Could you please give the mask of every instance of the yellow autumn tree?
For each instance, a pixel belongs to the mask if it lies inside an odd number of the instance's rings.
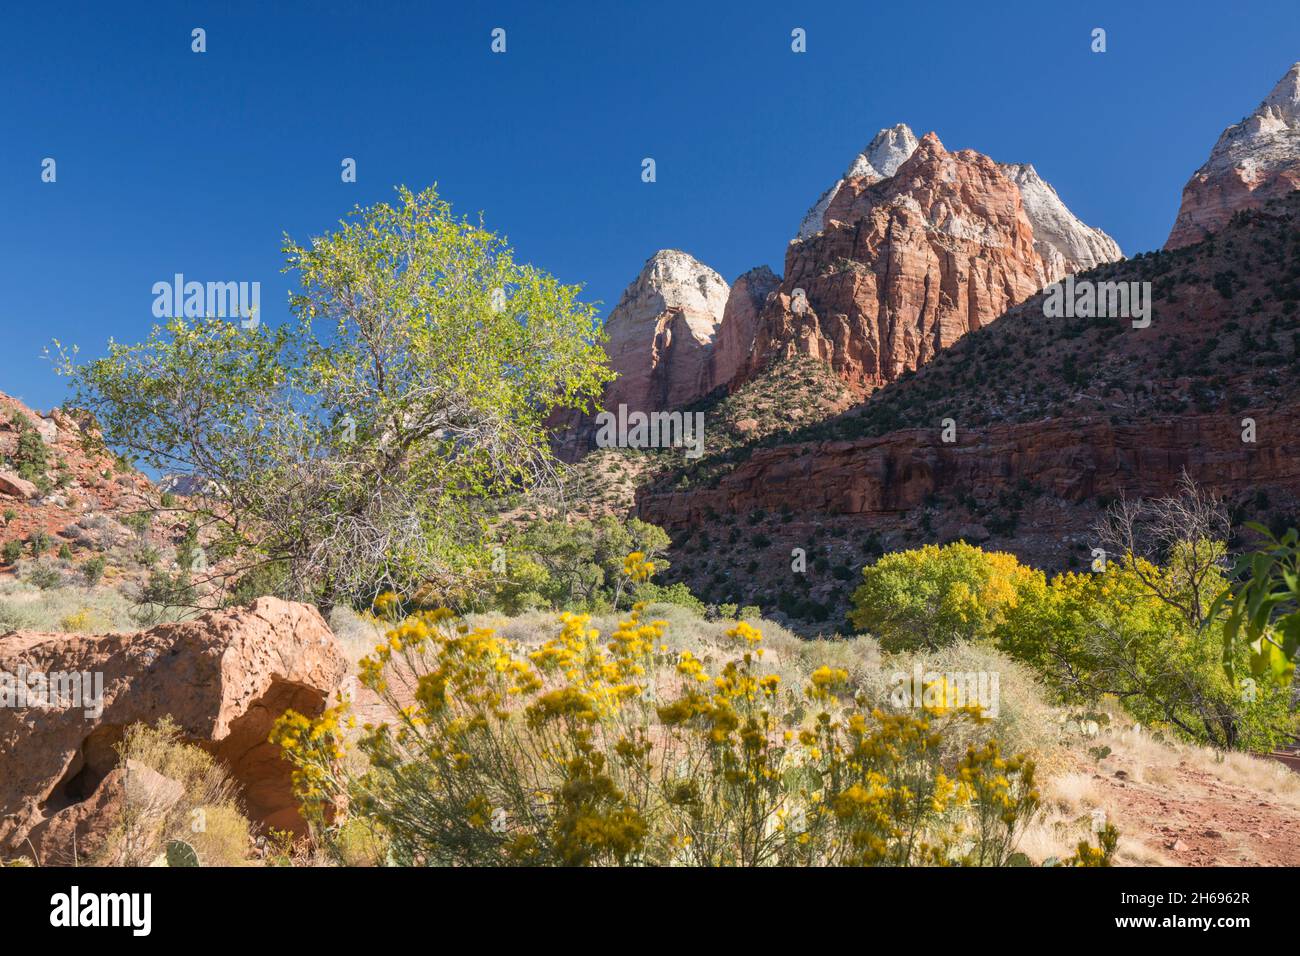
[[[960,541],[946,546],[927,545],[922,548],[888,554],[863,570],[863,583],[854,591],[849,619],[859,629],[876,637],[887,651],[942,647],[960,641],[989,639],[1009,609],[1018,605],[1026,593],[1040,593],[1045,587],[1044,574],[1020,563],[1012,553],[988,552]]]

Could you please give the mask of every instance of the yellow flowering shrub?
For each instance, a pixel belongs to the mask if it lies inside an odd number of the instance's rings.
[[[646,620],[640,603],[610,633],[602,634],[585,615],[563,614],[554,637],[537,646],[519,646],[440,609],[399,621],[361,666],[360,680],[384,701],[388,719],[361,728],[355,745],[365,760],[352,770],[344,753],[348,717],[342,704],[313,722],[291,712],[279,721],[272,736],[294,764],[296,789],[322,840],[359,816],[384,835],[390,859],[405,864],[666,865],[1004,865],[1038,803],[1032,762],[1002,755],[995,741],[944,763],[940,743],[958,722],[981,720],[978,708],[933,707],[888,714],[848,695],[846,671],[820,666],[797,688],[763,669],[762,633],[746,620],[727,631],[728,647],[669,652],[663,621]]]

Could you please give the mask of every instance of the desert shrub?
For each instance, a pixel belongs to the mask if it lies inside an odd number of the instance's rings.
[[[0,634],[26,629],[29,625],[28,619],[15,604],[6,600],[0,600]]]
[[[943,546],[927,545],[922,548],[888,554],[862,570],[863,583],[853,592],[849,619],[854,626],[876,637],[886,650],[942,647],[956,642],[989,639],[1007,610],[1017,604],[1023,593],[1043,588],[1043,574],[1020,564],[1013,554],[988,551],[960,542]]]
[[[639,604],[605,636],[586,615],[563,614],[559,634],[526,653],[489,628],[458,621],[449,610],[423,613],[403,620],[361,665],[361,680],[388,705],[391,720],[367,728],[357,744],[365,766],[348,770],[343,727],[352,722],[343,703],[314,721],[290,711],[278,722],[272,736],[296,765],[295,786],[323,841],[333,842],[346,822],[334,815],[341,804],[388,836],[390,857],[400,864],[517,864],[842,865],[1005,864],[1038,801],[1032,761],[1003,755],[996,739],[944,761],[942,742],[961,724],[978,719],[977,709],[935,705],[889,714],[848,693],[846,672],[824,665],[803,675],[798,688],[763,668],[762,632],[745,621],[723,630],[724,643],[674,652],[665,622],[648,620]]]
[[[148,865],[157,861],[169,841],[182,841],[194,848],[201,866],[236,866],[244,863],[250,846],[250,825],[241,812],[234,785],[224,767],[200,747],[185,741],[177,724],[165,717],[155,725],[137,724],[128,727],[117,747],[119,766],[127,771],[127,784],[121,809],[101,855],[102,861],[125,866]],[[137,771],[142,766],[165,778],[163,782]]]
[[[82,574],[86,584],[92,587],[100,583],[105,573],[107,562],[103,556],[96,556],[83,563],[81,567]]]
[[[48,534],[44,530],[39,530],[32,533],[29,537],[28,542],[29,548],[33,557],[38,557],[45,553],[50,547],[51,540]]]
[[[34,424],[22,415],[16,413],[11,421],[18,431],[18,440],[12,458],[15,470],[20,477],[26,480],[39,483],[45,481],[49,463],[48,453],[44,442]]]
[[[700,614],[705,613],[707,606],[691,592],[684,582],[675,582],[668,586],[646,581],[635,592],[639,601],[676,605]]]
[[[178,571],[173,574],[155,569],[146,581],[137,588],[133,599],[132,618],[141,627],[150,627],[165,620],[178,620],[193,612],[199,595],[187,571]]]
[[[885,708],[897,705],[898,696],[913,687],[919,674],[925,684],[934,674],[961,686],[967,695],[973,686],[992,695],[981,720],[962,723],[943,743],[954,754],[973,744],[982,746],[992,737],[1011,750],[1045,758],[1056,749],[1055,713],[1049,700],[1052,696],[1035,669],[990,645],[960,643],[933,650],[922,650],[885,654],[877,665],[857,668],[855,686],[875,706]]]
[[[44,560],[27,563],[23,575],[24,580],[42,590],[47,590],[60,587],[63,581],[61,572],[55,564]]]
[[[289,568],[282,562],[266,562],[245,570],[236,580],[228,595],[226,603],[232,606],[240,606],[250,603],[260,597],[281,595],[288,584]]]
[[[60,622],[61,630],[71,633],[80,633],[90,630],[93,619],[90,609],[86,608],[81,608],[76,611],[65,616]]]
[[[22,555],[22,542],[13,540],[4,543],[3,548],[0,554],[6,564],[12,564],[18,561]]]

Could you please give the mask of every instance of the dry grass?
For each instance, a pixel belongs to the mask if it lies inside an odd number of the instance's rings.
[[[901,675],[911,676],[916,663],[926,672],[998,674],[999,685],[998,715],[982,725],[967,724],[947,742],[953,755],[964,752],[968,744],[997,736],[1005,752],[1029,752],[1041,766],[1060,765],[1058,738],[1063,715],[1045,702],[1045,691],[1030,670],[994,649],[969,645],[952,647],[927,654],[883,654],[874,638],[860,636],[809,640],[774,622],[761,619],[750,622],[763,633],[764,671],[780,675],[783,686],[796,693],[806,682],[807,674],[822,666],[845,670],[852,690],[865,696],[875,706],[891,709],[890,697]],[[647,608],[645,620],[664,619],[668,626],[662,642],[671,651],[691,650],[710,668],[737,655],[736,641],[725,634],[736,622],[729,620],[707,620],[685,607],[655,603]],[[475,615],[472,624],[489,627],[522,646],[535,646],[554,636],[558,628],[556,613],[530,612],[513,618],[497,614]],[[623,615],[594,616],[592,624],[609,634]]]
[[[360,659],[373,651],[376,644],[381,643],[390,624],[371,615],[357,612],[348,607],[339,605],[331,610],[328,621],[329,626],[343,647],[345,655],[354,671],[357,663]]]
[[[131,618],[132,603],[116,589],[105,587],[87,587],[70,584],[58,587],[43,589],[31,583],[10,577],[0,580],[0,633],[16,630],[51,632],[67,631],[84,633],[131,632],[139,630],[139,625]]]
[[[225,767],[200,747],[184,742],[179,728],[166,717],[153,728],[139,723],[128,728],[118,748],[121,766],[127,769],[128,781],[119,817],[100,856],[102,863],[131,866],[158,865],[169,841],[182,841],[193,847],[202,866],[241,866],[249,855],[251,830],[236,797],[236,789]]]

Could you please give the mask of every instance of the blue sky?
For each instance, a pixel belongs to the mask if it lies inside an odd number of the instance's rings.
[[[264,319],[283,320],[292,277],[281,273],[281,233],[303,239],[326,230],[355,205],[391,198],[393,185],[438,185],[459,213],[483,214],[524,259],[585,287],[604,315],[654,250],[683,248],[731,279],[764,262],[781,273],[785,246],[807,208],[879,128],[905,121],[919,133],[934,129],[948,148],[973,147],[1001,161],[1032,162],[1080,218],[1113,234],[1127,254],[1160,247],[1176,214],[1181,187],[1225,127],[1253,109],[1300,54],[1300,3],[1106,2],[744,3],[534,3],[161,3],[150,13],[133,4],[25,4],[0,16],[0,388],[44,409],[65,399],[65,386],[39,356],[53,337],[99,355],[108,339],[139,341],[153,322],[151,286],[179,272],[199,281],[261,281]],[[1090,53],[1090,30],[1107,29],[1107,53]],[[340,182],[342,158],[357,159],[358,183]],[[808,53],[791,53],[790,31],[807,30]],[[57,159],[57,183],[39,181],[44,157]],[[641,182],[641,159],[656,158],[658,182]],[[193,27],[207,30],[207,53],[190,52]],[[489,51],[492,28],[506,29],[506,54]]]

